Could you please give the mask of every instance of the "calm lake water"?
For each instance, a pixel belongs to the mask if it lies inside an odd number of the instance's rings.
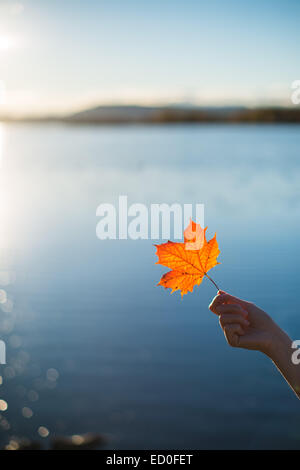
[[[157,264],[152,240],[99,241],[96,236],[96,207],[103,202],[116,203],[119,195],[128,195],[128,203],[204,203],[209,236],[216,231],[221,251],[219,259],[223,263],[212,270],[212,276],[222,289],[255,302],[271,314],[294,339],[300,339],[300,317],[297,299],[300,279],[298,246],[300,205],[300,128],[295,126],[231,126],[73,127],[54,125],[2,125],[0,129],[0,307],[0,335],[7,344],[7,365],[0,366],[0,397],[8,406],[1,402],[0,445],[5,444],[12,435],[40,438],[37,431],[40,425],[49,429],[49,436],[95,431],[109,435],[108,448],[190,448],[209,449],[232,448],[300,448],[300,404],[269,360],[259,353],[228,348],[215,316],[206,308],[216,291],[208,281],[181,300],[179,293],[173,295],[156,285],[165,269]]]

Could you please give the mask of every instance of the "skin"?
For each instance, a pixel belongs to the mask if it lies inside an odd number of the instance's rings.
[[[245,301],[220,290],[217,295],[212,301],[208,308],[219,317],[219,322],[229,346],[260,351],[266,355],[271,359],[288,383],[300,400],[300,365],[293,364],[291,359],[294,349],[291,348],[292,341],[289,337],[272,319],[268,314],[251,302]]]

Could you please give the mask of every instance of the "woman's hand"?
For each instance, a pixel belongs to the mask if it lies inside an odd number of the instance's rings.
[[[215,298],[214,298],[209,307],[211,311],[219,316],[219,321],[229,345],[237,347],[260,351],[270,357],[299,399],[300,399],[300,365],[294,364],[292,360],[292,352],[293,354],[292,342],[288,335],[275,323],[269,315],[254,304],[232,296],[220,290]]]
[[[244,348],[254,350],[258,350],[270,356],[273,348],[282,331],[269,315],[254,304],[230,295],[220,290],[215,298],[214,298],[209,307],[211,311],[219,316],[219,321],[228,343],[230,346]]]

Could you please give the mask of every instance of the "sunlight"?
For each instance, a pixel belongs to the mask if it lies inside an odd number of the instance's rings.
[[[10,49],[14,47],[15,45],[15,40],[13,37],[4,35],[6,36],[0,36],[0,49],[1,51],[5,51]]]

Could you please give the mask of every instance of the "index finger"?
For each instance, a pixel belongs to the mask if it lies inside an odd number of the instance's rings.
[[[233,296],[222,291],[219,291],[217,295],[214,298],[209,306],[209,308],[213,313],[217,314],[216,309],[219,305],[224,304],[237,304],[246,309],[249,304],[250,303],[239,298]]]

